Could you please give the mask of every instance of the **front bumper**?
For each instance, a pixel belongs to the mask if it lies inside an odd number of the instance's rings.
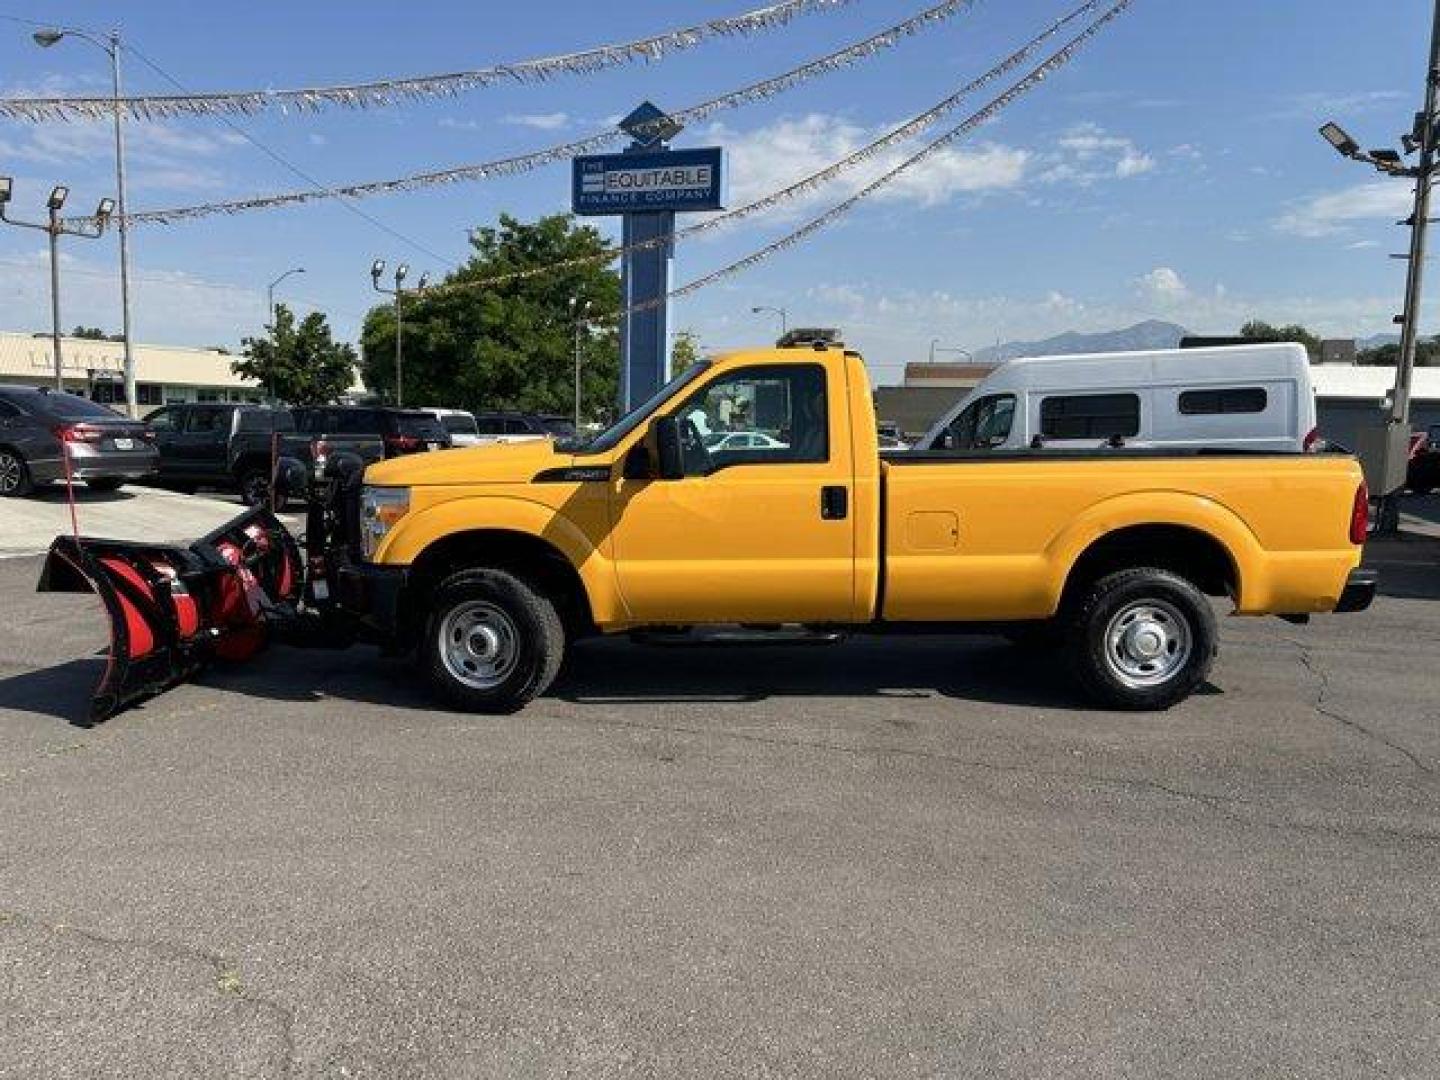
[[[408,567],[364,563],[347,563],[337,568],[335,575],[336,604],[382,638],[388,640],[394,637],[398,624],[401,597],[408,579]]]
[[[1349,613],[1363,611],[1370,607],[1377,591],[1379,576],[1375,570],[1361,568],[1350,571],[1346,585],[1334,609],[1336,613]]]

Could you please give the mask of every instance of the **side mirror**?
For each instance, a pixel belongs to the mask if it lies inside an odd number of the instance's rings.
[[[622,468],[622,478],[629,480],[648,480],[653,478],[654,472],[650,450],[646,442],[642,440],[634,445],[626,455]]]
[[[683,450],[680,433],[680,421],[673,417],[660,417],[653,422],[651,431],[655,441],[657,450],[657,475],[660,480],[677,480],[685,477],[685,467]]]

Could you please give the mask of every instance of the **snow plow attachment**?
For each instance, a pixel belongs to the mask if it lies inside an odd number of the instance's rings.
[[[268,508],[256,507],[188,547],[66,536],[58,537],[51,546],[38,586],[40,592],[96,592],[110,621],[110,641],[106,669],[91,699],[88,723],[99,722],[194,675],[210,658],[238,660],[251,656],[264,645],[271,625],[291,618],[304,588],[304,567],[297,542]]]

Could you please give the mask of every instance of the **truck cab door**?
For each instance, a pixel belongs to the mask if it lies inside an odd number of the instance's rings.
[[[613,505],[614,552],[621,595],[636,622],[687,624],[726,622],[847,622],[854,611],[855,561],[854,469],[844,382],[819,362],[753,366],[722,373],[693,391],[671,415],[680,421],[686,473],[681,479],[619,480]],[[736,431],[747,438],[725,438]]]

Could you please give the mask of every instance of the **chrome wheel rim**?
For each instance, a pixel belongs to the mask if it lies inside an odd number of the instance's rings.
[[[514,672],[519,658],[519,634],[512,618],[499,607],[487,601],[469,601],[456,606],[443,619],[438,631],[439,651],[447,672],[460,683],[473,689],[490,690],[499,686]]]
[[[11,495],[19,488],[21,477],[21,466],[19,460],[10,453],[0,453],[0,495]]]
[[[242,490],[243,497],[252,505],[257,506],[267,501],[269,496],[269,480],[262,474],[251,474],[245,479]]]
[[[1112,674],[1127,687],[1141,689],[1157,687],[1167,682],[1186,666],[1193,652],[1194,638],[1189,622],[1176,606],[1164,601],[1154,599],[1135,602],[1121,609],[1109,622],[1105,636],[1105,653],[1107,666]]]

